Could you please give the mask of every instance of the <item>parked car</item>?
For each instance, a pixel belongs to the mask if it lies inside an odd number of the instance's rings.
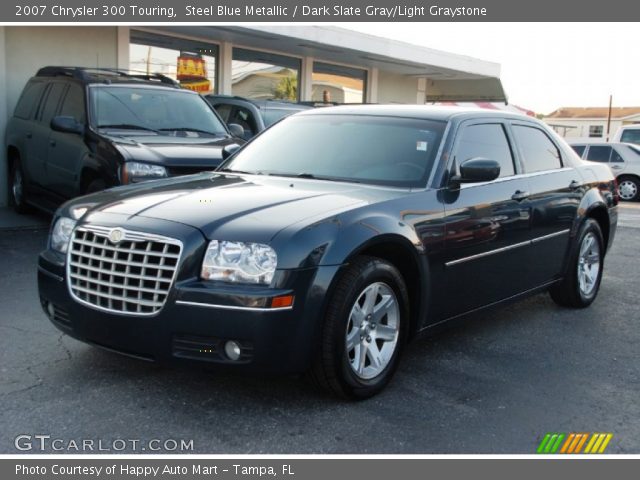
[[[285,117],[298,112],[312,108],[311,105],[292,103],[292,102],[272,100],[255,100],[237,96],[217,95],[207,95],[205,97],[216,110],[222,119],[228,124],[236,124],[242,126],[244,130],[244,139],[249,140],[279,120]]]
[[[620,143],[575,143],[571,142],[571,147],[584,159],[596,162],[605,163],[609,165],[617,179],[619,196],[622,200],[629,201],[636,201],[640,199],[640,145]]]
[[[160,362],[202,362],[244,371],[308,372],[319,385],[348,398],[367,398],[380,391],[391,379],[407,341],[450,320],[530,294],[547,290],[559,305],[577,308],[589,307],[598,293],[607,249],[612,245],[617,223],[617,198],[614,177],[607,166],[581,161],[568,145],[538,120],[508,113],[422,106],[362,106],[315,109],[285,118],[231,156],[216,172],[113,189],[67,202],[54,216],[48,248],[39,256],[39,291],[43,309],[57,328],[82,341],[132,356]]]
[[[23,213],[31,205],[54,211],[64,200],[112,186],[215,169],[221,163],[225,146],[244,144],[242,128],[235,126],[228,129],[207,102],[194,92],[182,89],[170,78],[159,75],[138,75],[110,69],[92,69],[65,67],[45,67],[29,80],[23,91],[6,131],[6,149],[8,164],[10,199],[16,210]]]
[[[630,125],[625,125],[619,128],[612,140],[612,142],[631,143],[635,144],[640,145],[640,124],[632,124]]]

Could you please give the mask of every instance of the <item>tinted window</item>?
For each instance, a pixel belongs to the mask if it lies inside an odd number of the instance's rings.
[[[456,153],[456,162],[458,166],[468,159],[480,157],[500,162],[500,177],[510,176],[514,174],[514,166],[511,151],[505,133],[503,126],[500,124],[484,124],[482,125],[472,125],[464,128],[457,146]]]
[[[538,128],[518,125],[514,125],[513,130],[524,157],[524,161],[527,172],[535,172],[561,168],[562,166],[558,149],[544,132]]]
[[[130,129],[135,126],[148,129],[168,131],[188,131],[192,128],[194,132],[202,131],[212,134],[226,134],[226,130],[207,102],[203,97],[185,90],[177,89],[105,86],[90,88],[92,123],[98,128],[116,128],[124,125]]]
[[[74,117],[78,122],[85,123],[85,113],[83,89],[79,85],[71,84],[66,94],[60,111],[60,115]]]
[[[620,163],[625,161],[614,147],[612,150],[610,161],[611,162],[616,163]]]
[[[585,145],[571,145],[572,149],[581,157],[582,157],[586,147]]]
[[[30,82],[25,88],[16,107],[14,114],[17,118],[30,119],[34,109],[40,99],[46,83],[40,82]]]
[[[43,123],[48,124],[56,113],[65,85],[61,83],[53,83],[50,87],[42,110],[40,118]]]
[[[640,129],[625,129],[622,134],[620,141],[624,143],[631,143],[640,144]]]
[[[358,115],[320,114],[303,116],[290,116],[276,124],[245,146],[225,167],[238,170],[266,174],[294,176],[303,175],[367,183],[408,187],[418,187],[426,185],[427,178],[432,169],[445,125],[445,122],[401,118]]]
[[[228,122],[229,116],[231,112],[232,108],[232,105],[226,104],[219,104],[214,107],[222,119],[223,121]]]
[[[279,109],[269,108],[264,111],[263,118],[264,122],[267,127],[271,125],[281,119],[285,117],[300,111],[296,109]]]
[[[256,121],[252,112],[245,108],[241,107],[236,107],[226,123],[231,124],[237,124],[243,127],[244,131],[244,138],[248,140],[254,136],[257,132],[257,126]]]
[[[587,160],[598,162],[608,163],[610,158],[612,148],[608,146],[595,146],[593,145],[589,147],[587,155]]]

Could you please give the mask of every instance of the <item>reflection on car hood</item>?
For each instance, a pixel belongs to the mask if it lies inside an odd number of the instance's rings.
[[[112,135],[108,136],[119,148],[127,160],[132,160],[155,163],[167,166],[201,166],[214,167],[220,164],[222,160],[222,149],[227,145],[244,143],[244,141],[226,136],[219,136],[215,137],[207,136],[200,137],[159,135],[151,134],[150,135],[122,136]]]
[[[245,241],[268,242],[283,228],[301,222],[301,227],[347,210],[397,196],[401,192],[346,183],[250,175],[244,176],[208,173],[173,179],[149,182],[134,186],[120,187],[90,197],[99,203],[91,212],[99,212],[162,219],[186,224],[199,229],[209,238]]]

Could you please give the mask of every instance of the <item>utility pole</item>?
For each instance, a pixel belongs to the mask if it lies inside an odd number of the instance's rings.
[[[610,95],[609,101],[608,116],[607,123],[606,138],[606,142],[609,142],[610,128],[611,123],[612,107],[612,95]]]

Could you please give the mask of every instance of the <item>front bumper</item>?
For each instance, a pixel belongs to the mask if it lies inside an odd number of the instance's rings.
[[[308,370],[319,335],[318,330],[328,287],[339,266],[329,266],[287,271],[277,289],[246,286],[212,285],[194,278],[180,279],[173,285],[164,307],[154,316],[136,316],[102,311],[80,303],[73,299],[67,285],[64,258],[47,249],[39,255],[38,282],[41,303],[47,315],[56,327],[78,340],[124,354],[151,361],[163,363],[189,363],[198,362],[224,366],[239,370],[285,373],[302,372]],[[295,295],[292,308],[270,309],[270,298],[282,295]],[[241,358],[232,362],[224,353],[224,343],[232,339],[241,346]]]

